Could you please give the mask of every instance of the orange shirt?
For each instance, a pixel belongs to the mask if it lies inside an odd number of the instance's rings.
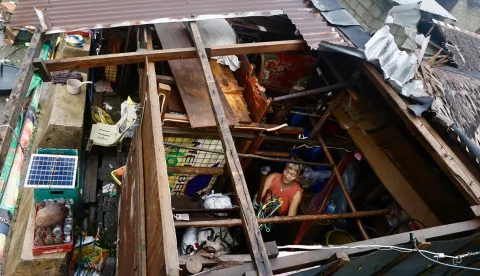
[[[282,191],[281,189],[282,185],[281,178],[282,178],[282,174],[278,173],[274,173],[274,177],[272,181],[270,189],[274,195],[282,200],[282,205],[278,211],[277,210],[278,214],[279,214],[283,216],[288,214],[289,207],[292,200],[295,195],[299,190],[303,192],[303,190],[300,185],[296,182],[291,185],[291,186],[287,188]]]

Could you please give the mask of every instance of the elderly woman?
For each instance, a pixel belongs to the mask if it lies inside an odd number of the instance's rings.
[[[277,211],[278,214],[284,216],[295,216],[302,197],[303,190],[297,180],[303,173],[304,168],[302,165],[291,163],[287,163],[283,173],[272,173],[266,178],[263,191],[257,191],[262,193],[262,201],[266,202],[272,195],[282,200],[282,205]]]

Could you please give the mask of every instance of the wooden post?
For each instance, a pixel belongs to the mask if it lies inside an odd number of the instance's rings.
[[[48,69],[45,64],[44,60],[43,60],[39,58],[35,58],[33,64],[34,64],[34,68],[35,70],[44,82],[50,82],[52,79],[51,75]]]
[[[324,141],[321,135],[317,135],[318,139],[322,148],[323,149],[326,156],[330,163],[334,165],[333,172],[334,176],[336,177],[339,184],[350,208],[354,213],[357,212],[356,208],[351,198],[350,197],[348,190],[338,169],[335,165],[335,162],[329,151],[326,146]],[[366,232],[360,219],[356,219],[356,222],[358,227],[361,234],[364,239],[369,239],[368,235]]]
[[[24,102],[33,76],[34,70],[33,62],[34,58],[38,56],[42,48],[44,36],[41,32],[40,28],[37,28],[31,39],[29,48],[28,48],[23,61],[20,67],[17,78],[15,82],[8,101],[5,107],[5,109],[0,111],[4,113],[4,117],[3,121],[0,121],[0,168],[2,168],[13,136],[13,131],[17,126],[19,115],[23,108]]]
[[[178,262],[178,254],[176,253],[177,243],[173,219],[173,215],[171,207],[171,198],[168,180],[167,166],[165,160],[165,150],[163,144],[163,137],[161,120],[160,103],[158,99],[158,88],[156,80],[155,64],[147,59],[145,65],[145,70],[147,78],[142,98],[143,107],[145,110],[142,120],[141,130],[144,163],[145,193],[145,200],[151,207],[145,208],[146,222],[147,272],[153,275],[165,275],[174,276],[179,275]],[[147,32],[147,48],[151,50],[152,46],[151,34]],[[175,252],[172,253],[173,248]]]
[[[265,135],[261,133],[260,133],[256,139],[253,142],[249,148],[247,152],[249,154],[255,154],[256,152],[260,147],[265,137]],[[242,166],[242,169],[246,169],[251,162],[252,158],[242,158],[241,162]]]
[[[241,210],[241,214],[242,224],[248,240],[251,254],[259,275],[273,275],[267,253],[265,247],[256,219],[252,203],[249,198],[248,188],[246,183],[241,164],[238,157],[233,139],[228,126],[227,121],[213,75],[198,27],[193,21],[190,25],[193,39],[197,48],[198,56],[201,62],[202,68],[208,88],[209,96],[214,112],[218,130],[221,138],[222,144],[224,150],[229,172],[239,203]]]
[[[308,138],[310,139],[314,139],[318,136],[317,135],[325,123],[328,119],[333,113],[334,111],[338,106],[340,102],[340,100],[344,93],[344,91],[341,91],[336,97],[334,101],[330,104],[328,108],[322,116],[320,120],[316,123]]]

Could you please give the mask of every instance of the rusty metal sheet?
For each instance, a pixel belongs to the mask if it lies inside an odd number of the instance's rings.
[[[318,44],[322,41],[326,41],[335,44],[349,46],[347,42],[337,31],[335,27],[331,26],[320,13],[317,12],[313,9],[306,8],[302,9],[285,9],[284,12],[296,27],[303,38],[311,48],[315,50],[318,48]]]
[[[81,29],[103,28],[134,25],[150,24],[167,22],[201,20],[205,19],[256,16],[266,16],[283,14],[283,9],[304,8],[306,4],[301,0],[269,0],[259,1],[247,0],[243,1],[225,0],[196,0],[186,1],[164,0],[87,0],[83,1],[71,0],[21,0],[18,4],[16,11],[12,16],[10,25],[16,27],[30,25],[36,25],[40,23],[34,8],[43,9],[45,15],[50,24],[49,33]]]

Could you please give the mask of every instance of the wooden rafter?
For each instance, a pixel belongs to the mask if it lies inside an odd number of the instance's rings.
[[[4,110],[0,110],[4,115],[4,119],[0,123],[0,170],[3,166],[3,163],[9,149],[13,136],[13,131],[17,125],[19,116],[23,108],[24,103],[34,71],[34,67],[32,62],[35,57],[38,57],[42,48],[44,36],[38,28],[33,35],[28,49],[25,55],[25,59],[22,63],[8,101]]]
[[[189,47],[187,48],[182,48],[162,50],[150,50],[142,52],[135,52],[112,54],[93,56],[69,58],[58,60],[54,60],[46,61],[42,64],[40,60],[36,60],[35,63],[38,68],[44,67],[50,72],[70,69],[102,67],[112,65],[143,63],[146,57],[151,62],[163,61],[181,59],[190,59],[197,58],[197,51],[195,47]],[[205,49],[209,56],[237,55],[259,53],[305,50],[309,49],[304,40],[289,40],[285,41],[265,42],[254,43],[237,44],[217,46]]]
[[[237,196],[240,204],[242,224],[247,238],[249,242],[250,252],[259,275],[273,275],[264,243],[256,219],[253,205],[249,198],[249,194],[247,185],[231,133],[226,121],[225,113],[222,106],[217,88],[209,62],[207,54],[196,22],[192,22],[190,25],[194,42],[197,48],[198,56],[201,62],[202,68],[208,88],[209,96],[214,112],[226,159],[228,171],[230,176]]]

